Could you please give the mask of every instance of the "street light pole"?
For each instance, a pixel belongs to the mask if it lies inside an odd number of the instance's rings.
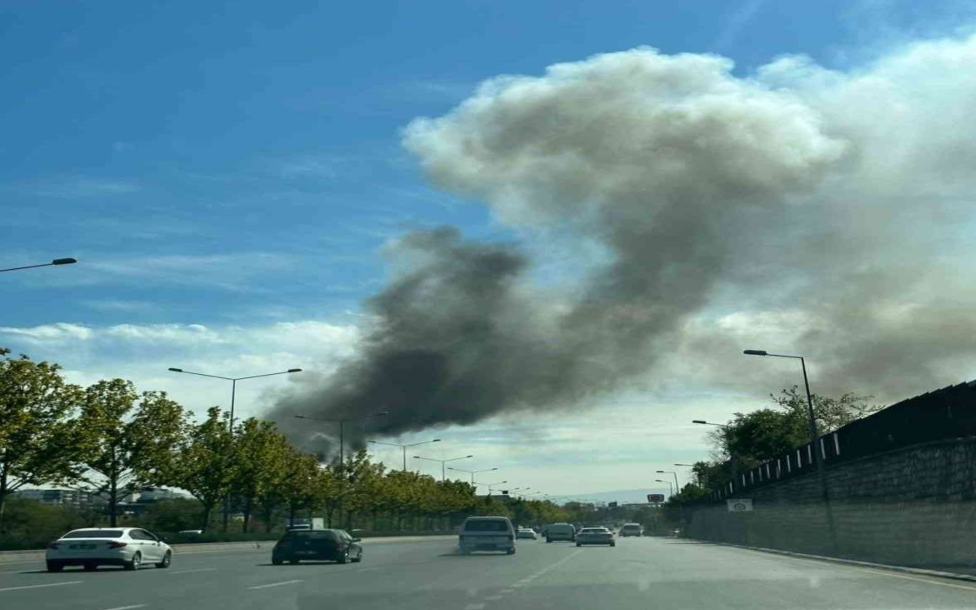
[[[76,258],[59,258],[47,263],[30,265],[1,269],[0,268],[0,273],[28,269],[50,266],[56,266],[74,264],[78,262]]]
[[[438,459],[414,455],[413,458],[416,459],[438,462],[442,465],[442,484],[446,479],[446,463],[464,459],[473,458],[474,454],[447,459]]]
[[[474,485],[475,483],[474,478],[475,474],[478,474],[484,472],[497,471],[498,469],[497,467],[488,469],[478,470],[467,470],[450,467],[448,469],[460,472],[464,472],[470,474],[471,480],[471,484]]]
[[[838,548],[836,534],[831,507],[825,468],[823,461],[824,456],[820,452],[817,446],[820,437],[816,421],[805,363],[805,359],[801,356],[770,353],[764,350],[744,350],[744,355],[765,356],[795,359],[800,361],[806,391],[808,411],[808,424],[811,441],[811,452],[815,459],[823,499],[828,530],[835,553]]]
[[[729,450],[730,461],[733,474],[734,490],[739,484],[737,479],[739,471],[739,467],[737,455],[730,449]],[[732,425],[710,422],[703,420],[691,420],[695,424],[716,426],[724,429],[727,431],[732,429]],[[726,443],[729,443],[728,436],[726,434]]]
[[[340,489],[338,511],[339,509],[339,518],[341,523],[344,502],[345,484],[344,443],[344,424],[353,421],[362,421],[376,417],[389,415],[389,411],[380,411],[373,414],[352,418],[333,419],[312,417],[301,415],[294,415],[294,418],[315,421],[331,423],[337,423],[339,427],[340,461],[339,464]]]
[[[488,495],[490,496],[492,493],[492,487],[508,483],[506,479],[505,481],[496,482],[492,483],[475,483],[472,480],[472,484],[479,485],[484,485],[488,487]]]
[[[302,372],[302,368],[294,368],[284,371],[240,377],[230,377],[208,374],[186,370],[174,367],[169,367],[168,370],[172,372],[192,375],[229,381],[232,383],[232,391],[230,407],[230,416],[228,424],[228,431],[232,436],[235,416],[236,386],[237,381],[287,374]],[[230,494],[228,493],[224,499],[223,531],[227,532],[229,525]],[[56,260],[53,264],[71,264],[69,263],[58,263]],[[74,263],[74,259],[58,259],[61,260],[69,260]]]
[[[657,473],[666,474],[672,474],[674,478],[674,482],[675,488],[676,490],[680,490],[680,486],[678,480],[676,472],[672,471],[668,471],[658,470]]]
[[[378,444],[398,447],[402,449],[403,457],[403,471],[406,472],[407,468],[407,448],[432,443],[441,442],[441,439],[437,438],[432,440],[408,444],[391,443],[373,440],[367,441],[372,444]]]
[[[294,368],[284,371],[240,377],[230,377],[208,374],[186,370],[179,368],[171,367],[167,370],[173,372],[198,376],[223,380],[232,382],[232,391],[229,426],[232,432],[235,417],[234,413],[236,392],[236,383],[237,381],[295,373],[302,372],[302,368]]]
[[[660,479],[654,481],[664,483],[666,483],[669,487],[670,496],[674,497],[674,489],[672,484],[670,481],[662,480],[658,480]]]

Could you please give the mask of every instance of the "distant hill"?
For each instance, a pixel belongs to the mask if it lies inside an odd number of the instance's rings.
[[[579,501],[618,502],[619,504],[642,503],[647,501],[646,496],[649,494],[664,494],[666,498],[670,491],[666,488],[648,488],[642,489],[618,490],[575,495],[560,496],[557,500],[560,503],[571,501]]]

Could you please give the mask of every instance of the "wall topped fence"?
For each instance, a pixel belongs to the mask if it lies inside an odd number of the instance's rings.
[[[720,488],[712,490],[701,502],[712,503],[747,494],[751,491],[816,472],[815,451],[821,456],[827,469],[855,460],[920,444],[957,438],[976,437],[976,380],[927,393],[901,401],[871,415],[851,423],[821,437],[814,443],[808,443],[774,459],[739,473]]]

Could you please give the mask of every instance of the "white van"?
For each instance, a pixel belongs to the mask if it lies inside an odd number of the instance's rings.
[[[546,542],[549,543],[555,540],[562,540],[571,542],[575,540],[576,529],[572,524],[566,523],[554,523],[546,526],[545,530]]]
[[[504,551],[510,555],[516,552],[515,540],[516,536],[514,528],[511,522],[507,517],[499,516],[483,516],[479,517],[468,517],[463,524],[459,533],[459,550],[465,554],[475,551]]]

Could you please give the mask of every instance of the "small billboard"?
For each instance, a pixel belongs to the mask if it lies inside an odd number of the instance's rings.
[[[664,494],[647,494],[647,501],[650,503],[659,503],[664,502]]]
[[[728,499],[727,502],[728,512],[744,512],[753,511],[753,504],[752,499]]]

